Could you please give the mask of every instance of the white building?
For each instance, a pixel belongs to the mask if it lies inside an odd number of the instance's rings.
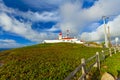
[[[63,37],[61,31],[59,34],[58,40],[44,40],[43,43],[56,43],[65,42],[74,43],[83,44],[84,42],[77,39],[78,38],[73,38],[66,36],[68,37]]]

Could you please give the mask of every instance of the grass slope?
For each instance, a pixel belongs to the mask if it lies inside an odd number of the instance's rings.
[[[81,63],[81,58],[86,58],[86,59],[94,55],[96,51],[100,51],[101,49],[102,48],[98,48],[86,47],[82,45],[78,44],[63,43],[59,43],[57,44],[42,44],[26,47],[16,49],[5,51],[0,53],[0,63],[4,63],[5,64],[1,67],[0,68],[0,80],[36,80],[62,80],[72,71]]]
[[[102,63],[101,68],[101,75],[105,72],[107,72],[111,74],[115,77],[118,78],[116,77],[120,78],[120,53],[116,53],[118,54],[115,54],[111,57],[106,58],[106,60]]]

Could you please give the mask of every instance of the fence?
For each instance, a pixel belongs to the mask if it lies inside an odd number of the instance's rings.
[[[114,52],[116,54],[118,50],[120,53],[120,47],[111,47],[113,48],[109,48],[108,50],[103,50],[100,52],[96,52],[96,54],[95,55],[91,57],[86,60],[83,58],[81,60],[81,64],[73,71],[63,80],[70,80],[75,76],[77,72],[81,70],[82,74],[78,79],[79,80],[86,80],[86,77],[88,73],[89,73],[92,68],[93,67],[97,67],[99,71],[100,69],[100,61],[104,60],[106,57],[110,56],[111,57]],[[92,64],[91,63],[87,69],[86,64],[93,60],[93,59],[96,59]]]

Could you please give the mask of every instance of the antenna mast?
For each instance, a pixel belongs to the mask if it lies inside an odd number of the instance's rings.
[[[67,39],[69,36],[69,30],[67,30]]]

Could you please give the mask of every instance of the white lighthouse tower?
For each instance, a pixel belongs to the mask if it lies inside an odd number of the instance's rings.
[[[63,39],[62,38],[62,32],[60,32],[59,35],[59,40]]]

